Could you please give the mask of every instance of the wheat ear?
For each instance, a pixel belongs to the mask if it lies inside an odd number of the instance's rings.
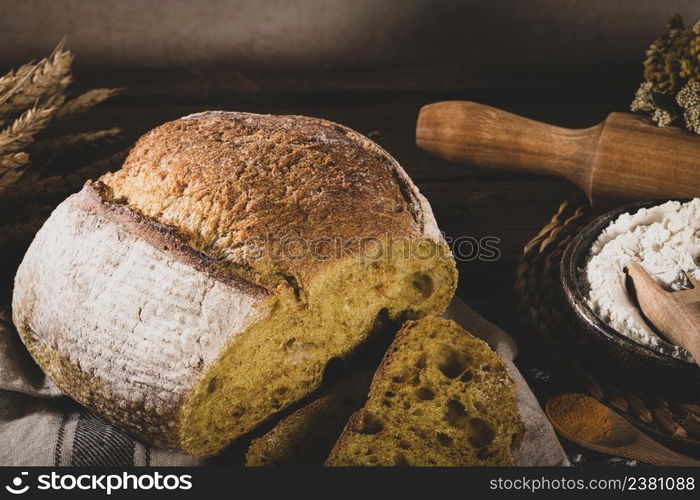
[[[46,139],[39,141],[32,147],[32,155],[44,155],[57,153],[64,150],[82,146],[89,146],[102,141],[114,139],[122,132],[119,128],[110,128],[112,129],[99,130],[73,134]]]
[[[0,131],[0,150],[5,154],[17,152],[23,149],[34,141],[34,136],[46,127],[50,121],[55,108],[53,107],[33,107],[25,112],[8,127]]]
[[[19,153],[1,154],[0,157],[0,172],[3,172],[7,170],[13,170],[18,169],[27,165],[30,161],[30,157],[27,153],[23,152],[17,152]]]
[[[87,110],[117,94],[124,89],[118,88],[102,88],[90,90],[67,102],[57,110],[55,117],[59,120],[70,118],[77,114]]]
[[[20,112],[40,102],[43,104],[54,99],[65,91],[72,81],[70,69],[73,59],[73,54],[59,46],[50,57],[39,62],[35,70],[14,87],[0,97],[0,114],[7,115]]]
[[[44,199],[63,196],[79,188],[87,179],[95,178],[109,170],[115,169],[121,166],[130,149],[124,149],[63,175],[54,175],[43,177],[36,172],[29,172],[23,177],[22,182],[14,186],[12,190],[6,193],[3,201],[10,203],[16,203],[23,204],[23,199],[30,197],[34,199],[39,198]]]
[[[5,75],[0,78],[0,99],[4,100],[9,98],[9,94],[14,92],[20,88],[22,83],[32,75],[38,68],[38,63],[31,61],[30,63],[26,63],[16,70],[11,70]]]

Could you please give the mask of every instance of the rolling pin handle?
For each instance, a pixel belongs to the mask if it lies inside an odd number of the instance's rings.
[[[583,188],[590,197],[590,172],[594,153],[603,124],[586,129],[569,129],[541,123],[481,104],[465,101],[448,101],[426,105],[419,112],[416,131],[416,142],[419,147],[443,159],[481,168],[488,168],[559,176],[571,181]]]

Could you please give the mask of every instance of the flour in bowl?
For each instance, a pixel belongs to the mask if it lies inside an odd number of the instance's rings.
[[[700,197],[685,203],[670,201],[654,207],[641,209],[634,214],[626,213],[621,215],[602,232],[592,246],[585,266],[581,271],[580,279],[588,304],[597,315],[611,327],[634,341],[691,363],[693,358],[682,348],[670,344],[656,334],[648,325],[627,292],[625,268],[633,262],[637,262],[667,291],[676,291],[692,287],[683,272],[691,274],[700,280]]]

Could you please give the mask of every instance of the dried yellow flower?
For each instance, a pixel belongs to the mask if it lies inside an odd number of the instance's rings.
[[[700,129],[696,125],[696,108],[700,103],[700,28],[700,21],[695,23],[691,29],[685,29],[682,18],[677,14],[669,21],[667,31],[655,39],[646,51],[643,66],[645,80],[637,91],[630,107],[631,111],[647,113],[658,126],[663,127],[678,123],[685,125],[688,130],[700,134]]]
[[[643,82],[640,86],[635,95],[635,97],[630,106],[631,110],[635,112],[642,111],[652,111],[656,108],[651,91],[652,84],[649,82]]]
[[[651,119],[660,127],[665,127],[669,126],[673,119],[670,113],[663,109],[657,108],[653,113]]]

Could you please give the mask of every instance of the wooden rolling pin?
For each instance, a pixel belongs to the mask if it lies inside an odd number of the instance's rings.
[[[601,124],[585,129],[566,129],[531,120],[481,104],[464,101],[445,101],[424,106],[420,111],[417,122],[416,140],[419,147],[441,158],[478,167],[561,176],[582,188],[594,206],[598,207],[642,200],[700,196],[700,137],[677,128],[659,128],[636,115],[612,112]]]

